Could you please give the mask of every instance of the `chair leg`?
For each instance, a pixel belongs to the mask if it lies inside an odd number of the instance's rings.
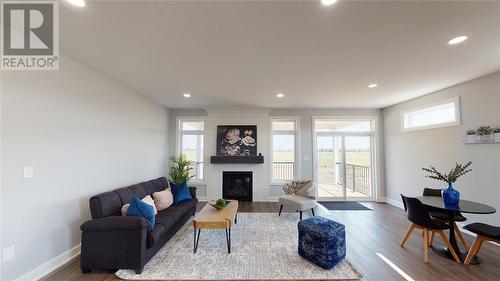
[[[457,254],[450,243],[449,242],[443,230],[436,230],[439,234],[441,238],[446,245],[448,249],[451,253],[457,263],[461,263],[461,261]]]
[[[459,228],[457,224],[456,223],[454,224],[455,232],[457,235],[459,239],[463,245],[465,250],[467,250],[469,248]]]
[[[283,207],[283,205],[281,205],[279,211],[279,217],[281,215]]]
[[[315,208],[311,208],[312,216],[315,216],[314,209]]]
[[[429,247],[432,247],[433,242],[435,235],[435,231],[431,230],[431,235],[429,241]]]
[[[302,211],[298,212],[300,213],[300,220],[302,220],[302,219],[303,215],[302,217],[303,213]]]
[[[478,235],[475,239],[473,243],[470,248],[466,258],[464,262],[464,265],[469,265],[475,255],[478,253],[483,241],[482,237]]]
[[[412,233],[415,227],[415,223],[414,225],[413,222],[407,231],[400,244],[401,248],[402,246],[403,248],[405,243]]]
[[[424,235],[423,243],[424,251],[424,262],[427,263],[429,262],[429,235],[427,227],[426,229],[425,227],[423,231]]]

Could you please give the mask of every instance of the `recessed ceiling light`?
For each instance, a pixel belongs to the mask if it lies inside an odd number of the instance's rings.
[[[321,3],[325,6],[329,6],[337,2],[337,0],[321,0]]]
[[[448,41],[449,46],[450,45],[454,45],[464,42],[468,37],[464,35],[460,35],[462,36],[458,36],[453,38]]]
[[[183,96],[186,98],[190,98],[191,96],[192,95],[188,93],[184,93]]]
[[[277,92],[276,97],[281,98],[285,97],[284,96],[284,94],[282,93],[278,93]]]
[[[66,1],[75,6],[80,7],[84,7],[85,5],[85,1],[83,0],[66,0]]]
[[[378,87],[378,84],[374,84],[376,83],[372,84],[370,84],[369,83],[368,88],[374,88]]]

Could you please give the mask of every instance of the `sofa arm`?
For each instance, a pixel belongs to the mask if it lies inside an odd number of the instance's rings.
[[[111,216],[107,217],[89,220],[81,225],[81,230],[85,232],[89,231],[92,232],[117,231],[138,230],[147,229],[148,223],[145,218],[141,217],[129,216]]]
[[[82,234],[81,253],[80,259],[82,272],[88,272],[92,269],[134,269],[138,274],[142,272],[144,266],[148,260],[146,256],[147,224],[146,220],[142,217],[112,216],[103,218],[95,219],[90,220],[81,225]]]
[[[192,197],[192,198],[196,198],[196,189],[198,189],[194,186],[190,186],[189,189],[190,193]]]

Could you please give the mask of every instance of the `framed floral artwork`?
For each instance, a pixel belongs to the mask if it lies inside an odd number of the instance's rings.
[[[228,156],[242,156],[257,155],[257,126],[253,125],[219,125],[217,128],[217,155]]]

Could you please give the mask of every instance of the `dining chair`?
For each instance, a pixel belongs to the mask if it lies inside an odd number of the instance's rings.
[[[444,230],[449,228],[449,226],[438,220],[432,218],[424,205],[416,198],[407,197],[401,194],[403,203],[408,219],[412,223],[402,240],[400,244],[402,248],[412,233],[414,229],[422,229],[424,234],[423,244],[424,252],[424,262],[427,263],[429,262],[428,252],[430,247],[429,243],[430,241],[429,232],[433,235],[434,233],[438,233],[443,241],[446,245],[457,263],[462,263],[445,235]]]
[[[457,235],[459,239],[463,245],[465,250],[469,248],[456,222],[462,222],[468,220],[459,212],[457,212],[454,217],[455,221],[454,228]],[[439,220],[449,223],[449,218],[447,212],[437,208],[431,207],[426,207],[432,217]],[[423,196],[429,196],[442,197],[441,189],[424,188],[423,192]],[[431,234],[429,245],[430,244],[431,247],[434,239],[434,233]]]
[[[478,253],[483,241],[493,241],[500,244],[500,227],[497,227],[490,225],[482,223],[473,223],[465,226],[464,228],[476,234],[477,235],[470,249],[464,262],[465,265],[469,265],[473,258]]]

